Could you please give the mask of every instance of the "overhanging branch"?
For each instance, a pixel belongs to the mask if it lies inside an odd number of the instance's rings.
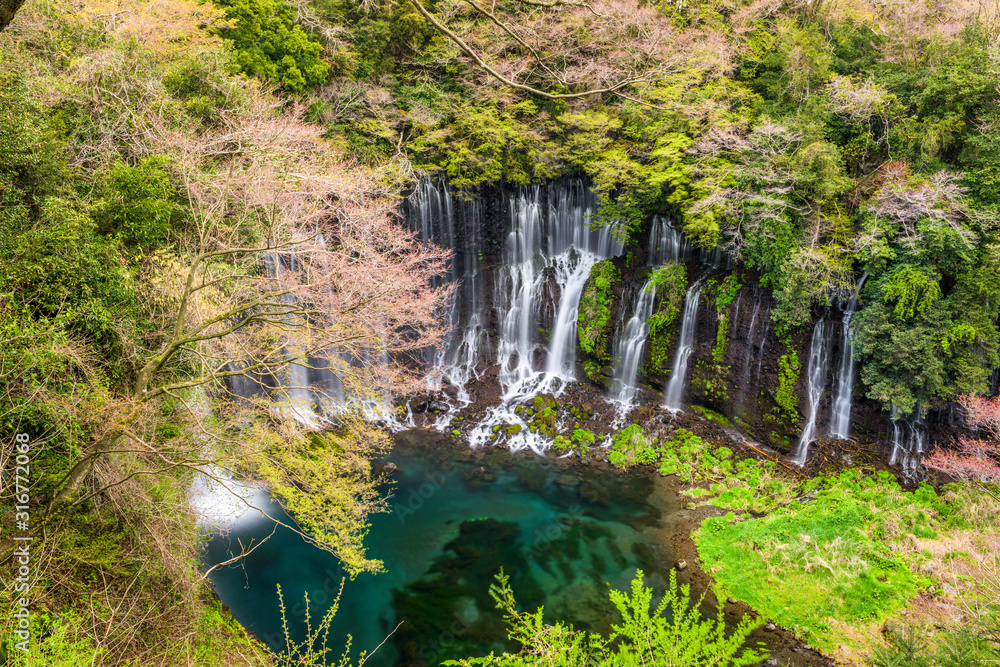
[[[492,76],[510,87],[550,100],[569,99],[574,99],[614,92],[631,84],[646,80],[644,78],[630,79],[606,88],[594,89],[577,93],[550,93],[515,81],[505,76],[488,64],[459,36],[442,23],[423,6],[419,0],[409,0],[420,13],[440,32],[451,40],[478,65]]]

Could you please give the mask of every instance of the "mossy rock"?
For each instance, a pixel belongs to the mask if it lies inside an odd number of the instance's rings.
[[[662,376],[668,373],[671,367],[671,351],[672,329],[680,313],[688,286],[686,265],[669,263],[659,268],[653,275],[651,280],[656,290],[653,312],[647,321],[650,330],[648,360],[645,366],[646,376]]]
[[[577,331],[580,348],[584,355],[596,360],[606,362],[611,360],[608,348],[611,314],[611,309],[616,297],[612,286],[620,279],[620,274],[612,260],[603,260],[593,266],[581,297]]]
[[[532,399],[536,410],[543,410],[545,409],[556,410],[560,409],[560,405],[557,399],[551,394],[546,393],[537,395]]]

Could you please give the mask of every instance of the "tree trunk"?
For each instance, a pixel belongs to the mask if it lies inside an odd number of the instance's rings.
[[[24,0],[0,0],[0,31],[4,30],[13,20],[16,13],[24,3]]]
[[[57,509],[67,502],[72,501],[82,483],[91,472],[97,459],[111,450],[122,435],[119,430],[113,430],[104,434],[94,445],[91,451],[72,468],[66,478],[64,486],[58,493],[49,506],[51,510]]]

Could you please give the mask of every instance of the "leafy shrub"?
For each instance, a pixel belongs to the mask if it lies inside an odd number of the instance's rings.
[[[489,593],[504,614],[510,637],[523,645],[521,653],[494,655],[457,661],[445,661],[444,665],[467,667],[482,665],[497,667],[547,666],[554,667],[655,665],[659,667],[742,667],[759,663],[767,655],[762,649],[746,647],[748,635],[763,623],[763,619],[744,616],[735,628],[727,628],[720,608],[716,618],[704,617],[699,608],[704,598],[691,600],[690,585],[678,585],[676,571],[671,571],[668,586],[659,605],[653,606],[653,590],[643,584],[643,573],[640,569],[631,583],[631,593],[612,590],[609,595],[622,620],[620,624],[613,624],[609,637],[578,631],[561,623],[546,625],[541,607],[535,613],[519,610],[507,576],[501,571]]]
[[[303,31],[295,22],[295,13],[292,7],[281,0],[215,0],[225,12],[225,16],[233,25],[220,30],[220,35],[231,41],[235,49],[234,62],[244,73],[278,82],[286,91],[295,92],[322,84],[329,74],[329,65],[318,57],[323,49],[322,44]]]
[[[101,233],[118,236],[126,245],[148,248],[163,243],[170,233],[176,205],[174,201],[176,194],[167,171],[165,158],[146,158],[136,168],[120,163],[115,164],[103,185],[103,193],[94,205],[93,216]]]
[[[612,438],[612,447],[609,456],[609,461],[617,467],[626,467],[638,464],[651,464],[656,462],[657,454],[652,442],[647,438],[639,425],[634,423],[614,434]]]

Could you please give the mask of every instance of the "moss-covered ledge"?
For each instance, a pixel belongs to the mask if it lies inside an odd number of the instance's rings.
[[[584,356],[584,368],[589,378],[594,381],[599,380],[601,368],[611,362],[610,341],[610,322],[615,296],[613,288],[620,279],[621,273],[611,258],[598,262],[593,266],[581,297],[577,330],[580,349]]]

